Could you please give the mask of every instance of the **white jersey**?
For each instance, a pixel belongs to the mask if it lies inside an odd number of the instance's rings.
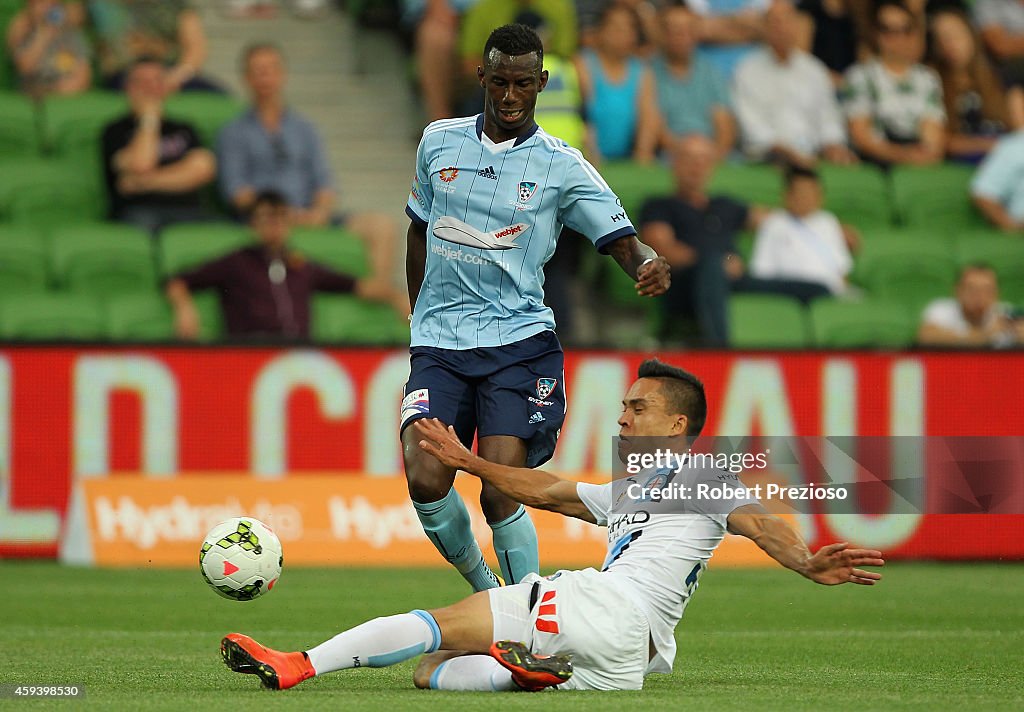
[[[746,495],[724,499],[696,499],[697,485],[703,484],[710,489],[726,485],[735,488],[743,486],[737,475],[715,468],[688,468],[674,475],[671,470],[650,470],[617,482],[599,485],[583,483],[577,485],[578,496],[594,516],[598,524],[608,528],[608,549],[602,571],[615,574],[614,580],[629,590],[635,603],[646,613],[656,653],[648,665],[647,672],[671,673],[676,651],[674,631],[712,554],[727,532],[727,518],[732,509],[759,501]],[[650,507],[635,499],[626,500],[626,487],[631,484],[650,489],[665,487],[670,482],[674,485],[685,484],[693,498],[686,501],[652,503]]]

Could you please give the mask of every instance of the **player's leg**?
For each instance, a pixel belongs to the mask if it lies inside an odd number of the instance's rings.
[[[537,573],[539,569],[538,545],[536,531],[532,521],[524,506],[507,497],[491,485],[483,483],[480,496],[481,508],[492,530],[492,542],[505,580],[509,583],[516,583],[529,573]],[[522,468],[526,463],[527,446],[524,440],[514,436],[494,435],[479,438],[478,452],[481,457],[492,462]]]
[[[512,466],[536,467],[551,458],[565,414],[564,359],[561,347],[553,332],[546,331],[501,348],[493,354],[498,366],[477,389],[476,410],[480,455],[488,460]],[[539,567],[536,532],[527,511],[490,488],[483,488],[481,495],[481,505],[494,533],[495,550],[507,580],[518,581],[527,573],[537,571]]]
[[[480,592],[472,595],[454,605],[432,611],[416,610],[408,613],[376,618],[343,632],[307,651],[286,653],[270,649],[243,635],[231,633],[222,640],[221,649],[224,662],[235,672],[257,675],[265,686],[275,689],[286,689],[314,676],[345,669],[364,667],[384,667],[396,664],[425,653],[432,653],[440,649],[463,650],[472,653],[487,653],[492,642],[494,629],[488,592]]]
[[[410,496],[424,532],[437,549],[467,580],[476,592],[498,586],[499,582],[484,560],[481,550],[472,533],[470,516],[462,499],[453,487],[455,472],[419,448],[415,429],[408,427],[418,417],[435,417],[454,426],[464,442],[471,442],[475,423],[471,406],[474,395],[473,387],[464,380],[432,350],[414,349],[411,360],[411,372],[402,406],[401,418],[403,458]]]

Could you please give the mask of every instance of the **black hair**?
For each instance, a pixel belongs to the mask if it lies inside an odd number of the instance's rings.
[[[130,74],[137,68],[144,65],[156,64],[163,68],[166,66],[161,59],[153,55],[140,55],[140,56],[131,61],[126,74]]]
[[[697,437],[705,425],[707,414],[707,403],[703,384],[696,376],[680,368],[664,363],[657,359],[647,359],[638,368],[637,377],[658,379],[670,414],[683,414],[688,420],[686,436]]]
[[[287,208],[289,204],[287,200],[283,194],[275,190],[264,190],[257,193],[248,211],[248,216],[250,220],[258,208],[265,206],[272,209]]]
[[[784,183],[788,190],[796,180],[802,178],[813,180],[820,183],[820,176],[816,170],[807,166],[795,164],[788,164],[784,171]]]
[[[917,24],[917,20],[913,12],[900,0],[878,0],[875,6],[872,16],[872,22],[876,30],[881,28],[880,16],[886,7],[891,7],[901,11],[909,18],[912,26],[916,28]]]
[[[957,278],[958,283],[963,280],[964,276],[971,271],[983,271],[990,272],[998,278],[998,274],[993,265],[987,262],[981,261],[975,261],[961,265]]]
[[[271,51],[275,53],[283,59],[284,53],[281,47],[273,42],[265,41],[259,41],[248,44],[244,47],[240,55],[240,69],[244,74],[248,69],[249,63],[254,55],[263,51]]]
[[[484,46],[483,52],[484,66],[488,65],[488,56],[493,48],[504,54],[510,56],[519,56],[537,52],[539,63],[543,66],[543,43],[535,30],[528,26],[521,23],[513,23],[496,28],[489,36]]]

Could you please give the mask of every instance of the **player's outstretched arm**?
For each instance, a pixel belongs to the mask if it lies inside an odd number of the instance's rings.
[[[658,255],[651,247],[640,242],[634,234],[617,239],[608,245],[608,252],[628,275],[636,280],[636,291],[642,296],[658,296],[666,292],[671,282],[670,268],[666,260]]]
[[[529,507],[553,511],[596,524],[594,516],[578,496],[575,482],[562,479],[543,470],[511,467],[497,464],[479,457],[466,448],[456,435],[453,427],[446,426],[437,419],[420,418],[413,423],[421,437],[419,446],[447,466],[467,472],[492,485],[508,497]]]
[[[731,533],[742,535],[752,540],[770,556],[784,566],[818,583],[825,585],[836,585],[844,583],[871,585],[882,578],[881,574],[862,570],[861,566],[884,566],[881,552],[867,549],[851,549],[847,543],[837,543],[824,546],[812,555],[797,531],[780,518],[769,513],[760,504],[751,504],[736,508],[728,517],[728,528]]]

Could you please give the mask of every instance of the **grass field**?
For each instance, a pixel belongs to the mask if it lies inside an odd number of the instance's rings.
[[[449,603],[467,593],[461,579],[448,570],[285,570],[280,586],[264,599],[245,604],[220,600],[193,571],[106,571],[67,569],[49,563],[0,563],[0,683],[87,685],[86,706],[105,709],[242,710],[261,708],[352,710],[539,710],[662,709],[715,710],[1024,709],[1024,565],[890,564],[881,586],[825,589],[780,569],[709,571],[677,632],[679,651],[673,676],[650,676],[644,692],[519,694],[447,693],[414,690],[411,683],[412,662],[386,670],[359,669],[312,680],[289,692],[264,692],[254,677],[233,674],[219,662],[218,642],[224,632],[241,631],[282,650],[306,648],[370,617]],[[0,700],[0,709],[56,708],[54,701]],[[84,706],[67,700],[60,707]]]

